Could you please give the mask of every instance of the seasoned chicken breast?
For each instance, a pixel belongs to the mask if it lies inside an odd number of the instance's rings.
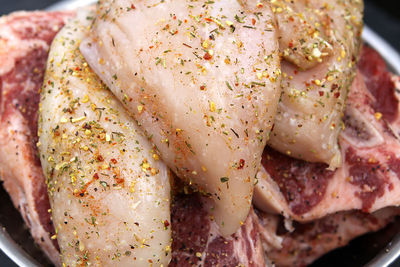
[[[61,251],[63,263],[67,266],[89,265],[98,266],[130,266],[167,265],[170,260],[171,241],[170,218],[170,195],[169,172],[167,168],[158,158],[149,142],[137,130],[138,126],[107,88],[87,65],[78,48],[81,40],[87,34],[92,14],[83,10],[74,21],[68,24],[56,37],[50,51],[45,79],[41,94],[39,126],[39,144],[40,157],[47,183],[56,235]]]
[[[337,141],[338,135],[343,126],[341,119],[344,110],[347,93],[355,74],[356,62],[360,52],[363,8],[363,0],[344,1],[340,0],[329,1],[309,0],[288,1],[280,0],[269,0],[277,20],[279,31],[279,44],[282,55],[285,60],[282,64],[282,86],[283,92],[277,115],[273,132],[269,144],[275,149],[290,156],[312,162],[325,162],[333,169],[341,165],[341,160],[339,148]]]
[[[210,211],[217,222],[223,235],[227,236],[235,232],[245,220],[250,208],[255,176],[260,165],[261,155],[273,123],[280,94],[280,68],[277,38],[270,6],[253,1],[222,0],[202,2],[185,0],[171,1],[132,1],[119,0],[115,1],[99,1],[96,18],[89,37],[81,44],[81,51],[94,70],[128,109],[141,126],[165,162],[177,175],[213,197],[215,206]]]

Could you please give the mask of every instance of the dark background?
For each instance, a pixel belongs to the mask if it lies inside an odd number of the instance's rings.
[[[400,53],[400,0],[364,0],[365,4],[365,23],[372,29],[387,41]],[[31,10],[44,8],[58,1],[56,0],[0,0],[0,15],[6,14],[16,10]],[[13,264],[0,250],[0,266],[5,267],[14,267],[17,265]],[[400,266],[400,260],[391,266]]]

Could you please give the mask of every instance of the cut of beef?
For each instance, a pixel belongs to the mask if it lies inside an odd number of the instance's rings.
[[[47,189],[37,153],[37,113],[39,105],[39,90],[42,84],[44,71],[50,44],[56,34],[72,14],[68,12],[19,12],[0,18],[0,151],[0,176],[4,183],[5,188],[12,198],[14,205],[18,208],[30,230],[35,241],[54,262],[58,262],[58,248],[55,240],[51,240],[54,231],[50,218],[49,210],[50,206],[47,194]]]
[[[399,120],[398,90],[396,88],[393,75],[380,65],[385,64],[376,52],[366,47],[363,51],[358,73],[351,87],[344,117],[344,129],[341,133],[339,141],[344,165],[334,171],[328,169],[326,164],[310,163],[287,156],[266,148],[263,157],[264,171],[259,174],[259,183],[256,188],[255,199],[256,206],[265,211],[279,213],[298,221],[307,221],[323,217],[328,214],[340,211],[357,209],[366,212],[372,212],[388,206],[396,206],[400,204],[400,144],[398,136]],[[381,82],[382,86],[380,90],[385,91],[383,96],[377,87]]]
[[[278,215],[274,215],[261,212],[257,212],[259,219],[259,227],[263,245],[269,261],[277,266],[288,266],[292,267],[299,266],[305,266],[311,263],[321,256],[334,249],[347,245],[349,241],[359,236],[372,231],[376,231],[384,227],[393,220],[395,216],[400,214],[400,209],[396,208],[386,208],[371,214],[367,214],[360,212],[343,212],[331,215],[315,221],[304,224],[294,223],[295,230],[292,232],[287,232],[282,222],[282,217]]]
[[[212,207],[211,199],[197,194],[193,194],[187,195],[181,194],[176,196],[173,205],[171,217],[172,219],[172,235],[173,239],[172,250],[172,260],[169,266],[234,266],[265,266],[265,262],[258,226],[258,219],[252,209],[247,219],[238,231],[228,238],[222,237],[218,230],[217,224],[211,217],[209,212]]]

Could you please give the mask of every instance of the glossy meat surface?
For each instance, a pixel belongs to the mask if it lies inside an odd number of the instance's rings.
[[[366,214],[361,212],[342,212],[330,215],[321,219],[311,222],[303,224],[295,223],[293,232],[289,232],[285,230],[282,220],[278,215],[274,215],[258,212],[259,221],[259,227],[265,252],[271,264],[281,267],[286,266],[294,267],[307,266],[323,255],[334,249],[345,246],[353,239],[369,232],[377,231],[394,221],[394,218],[400,214],[399,208],[386,208],[370,214]]]
[[[55,263],[59,262],[58,248],[56,242],[50,238],[54,233],[54,229],[50,219],[50,215],[48,211],[50,207],[47,195],[47,189],[37,152],[36,144],[38,140],[37,135],[37,123],[39,96],[38,92],[41,86],[49,48],[51,42],[58,31],[73,14],[69,12],[18,12],[0,18],[0,177],[15,206],[19,210],[35,241],[43,250],[48,257]]]
[[[268,5],[258,5],[256,1],[223,0],[203,2],[185,0],[173,1],[100,1],[91,36],[81,44],[81,51],[95,71],[128,109],[143,128],[169,167],[179,176],[212,196],[216,206],[212,212],[225,236],[234,233],[247,216],[251,205],[254,177],[260,165],[261,154],[272,126],[280,93],[280,69],[277,39],[273,21],[273,15]]]
[[[372,212],[388,206],[396,206],[400,204],[400,143],[398,132],[399,118],[398,114],[399,108],[398,104],[399,94],[394,81],[381,83],[380,90],[385,91],[385,97],[376,96],[371,89],[375,88],[374,80],[387,75],[392,76],[387,70],[379,72],[367,71],[382,63],[382,58],[376,57],[376,53],[369,48],[365,48],[368,53],[364,53],[359,69],[365,74],[358,73],[352,85],[348,98],[347,106],[344,117],[344,129],[340,136],[341,151],[344,163],[342,167],[332,171],[327,169],[328,165],[319,163],[311,163],[300,160],[294,159],[268,148],[264,151],[263,162],[266,172],[261,172],[255,195],[255,203],[260,209],[279,213],[299,221],[307,221],[322,217],[338,211],[358,209],[367,212]],[[397,103],[388,114],[385,102]],[[370,74],[380,75],[374,79]]]
[[[355,74],[357,60],[360,52],[363,8],[363,2],[359,0],[344,1],[340,0],[327,1],[311,0],[288,1],[277,0],[270,1],[277,20],[279,31],[279,46],[285,60],[282,64],[282,85],[283,93],[278,108],[278,112],[269,145],[280,152],[302,160],[327,163],[332,169],[339,167],[342,162],[338,142],[338,135],[343,126],[341,119],[346,106],[345,102],[349,88]]]
[[[216,223],[209,214],[209,210],[212,206],[211,199],[195,193],[190,195],[180,194],[175,195],[172,210],[172,235],[173,239],[172,250],[172,260],[169,267],[200,266],[208,267],[215,266],[232,266],[265,267],[265,259],[258,227],[258,218],[252,208],[246,220],[236,233],[228,237],[224,237],[220,234]]]
[[[67,266],[89,265],[100,266],[111,266],[115,264],[129,266],[168,265],[171,255],[171,231],[167,226],[170,222],[170,182],[169,170],[158,158],[150,143],[141,135],[135,122],[86,63],[79,50],[79,43],[86,36],[91,20],[92,12],[87,10],[79,12],[78,17],[64,27],[56,37],[51,47],[41,95],[39,125],[39,149],[41,162],[47,182],[54,224],[63,262]]]

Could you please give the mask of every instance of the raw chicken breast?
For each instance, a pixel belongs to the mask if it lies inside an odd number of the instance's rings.
[[[271,11],[268,5],[249,0],[245,5],[236,0],[222,0],[203,2],[185,0],[171,1],[100,1],[90,37],[81,44],[81,51],[94,70],[128,109],[143,128],[156,149],[171,169],[179,176],[212,196],[216,205],[211,210],[223,235],[227,236],[235,232],[247,217],[251,203],[255,175],[260,165],[261,155],[273,123],[280,94],[280,69],[277,39]]]
[[[337,141],[338,135],[343,126],[341,119],[348,90],[355,73],[356,62],[359,55],[362,25],[363,2],[359,0],[344,1],[340,0],[329,1],[311,0],[301,0],[292,2],[281,0],[271,0],[271,4],[277,19],[280,34],[279,43],[281,51],[285,60],[282,64],[282,84],[283,94],[278,109],[278,113],[269,145],[280,152],[306,161],[327,163],[333,169],[341,165],[341,160],[339,148]]]
[[[137,132],[137,125],[85,62],[79,50],[80,41],[87,34],[92,14],[82,11],[74,21],[69,24],[58,34],[51,47],[45,79],[41,94],[39,125],[39,147],[41,163],[46,177],[56,235],[60,247],[63,263],[67,266],[87,265],[102,266],[111,266],[115,264],[122,266],[142,266],[168,264],[171,256],[170,201],[169,171],[165,165],[160,161],[147,140]]]

